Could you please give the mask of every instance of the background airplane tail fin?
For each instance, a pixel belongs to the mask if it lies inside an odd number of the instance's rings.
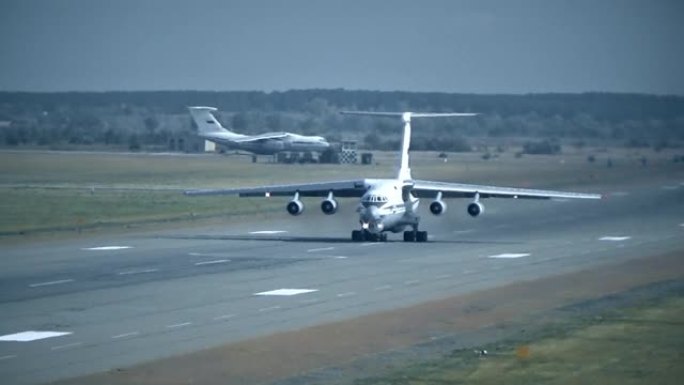
[[[195,107],[188,107],[188,108],[197,127],[200,134],[204,134],[220,132],[230,132],[223,127],[214,116],[212,113],[213,111],[217,111],[217,109],[212,107],[206,107],[199,106]]]

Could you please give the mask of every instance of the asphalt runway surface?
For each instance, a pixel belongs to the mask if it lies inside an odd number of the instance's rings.
[[[401,234],[391,235],[388,243],[353,243],[349,239],[356,222],[353,200],[341,200],[342,209],[335,217],[321,214],[315,201],[308,201],[307,212],[293,219],[285,213],[267,218],[240,218],[218,226],[105,236],[4,247],[0,264],[0,382],[10,384],[35,384],[112,369],[247,339],[406,306],[526,280],[536,279],[684,248],[684,183],[676,179],[665,184],[637,185],[603,190],[607,198],[599,201],[569,200],[553,201],[485,200],[486,212],[475,220],[464,213],[468,200],[448,200],[449,211],[439,218],[429,215],[426,201],[421,202],[422,228],[430,233],[430,243],[401,243]]]

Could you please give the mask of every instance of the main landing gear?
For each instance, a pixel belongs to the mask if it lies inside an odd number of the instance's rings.
[[[404,242],[426,242],[428,238],[428,234],[427,231],[420,231],[414,230],[412,231],[404,231],[403,236]]]
[[[353,230],[351,235],[352,241],[357,242],[387,242],[387,233],[372,233],[366,230]]]

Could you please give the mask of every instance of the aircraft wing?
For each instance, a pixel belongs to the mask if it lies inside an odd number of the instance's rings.
[[[569,198],[570,199],[601,199],[601,194],[592,194],[546,190],[528,189],[479,185],[464,184],[441,182],[418,180],[414,180],[411,191],[418,197],[429,198],[435,197],[438,192],[442,192],[443,198],[474,198],[478,193],[480,198],[499,198],[534,199]]]
[[[284,132],[281,132],[277,133],[268,133],[259,135],[251,136],[234,140],[234,142],[239,143],[253,142],[257,141],[273,139],[280,139],[288,136],[289,134]]]
[[[220,195],[236,195],[242,197],[292,196],[298,192],[301,197],[325,197],[332,191],[334,196],[339,197],[361,197],[365,192],[369,186],[370,181],[365,179],[359,180],[335,181],[327,182],[299,184],[273,185],[247,188],[211,189],[202,189],[185,191],[185,195],[193,196]]]

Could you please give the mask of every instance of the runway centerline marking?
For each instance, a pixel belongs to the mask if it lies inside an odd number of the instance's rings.
[[[235,317],[235,314],[224,314],[226,315],[222,315],[214,317],[213,320],[217,321],[222,320],[227,320]]]
[[[185,323],[180,323],[168,325],[167,324],[166,328],[171,329],[179,328],[187,326],[192,325],[192,322],[183,322]]]
[[[82,248],[82,250],[93,251],[108,251],[121,250],[133,248],[130,246],[100,246],[98,247]]]
[[[50,281],[31,284],[29,284],[29,287],[34,288],[39,287],[56,285],[74,282],[74,279],[64,279],[60,280]]]
[[[133,331],[135,332],[130,332],[112,336],[111,338],[114,339],[119,339],[129,337],[136,336],[140,334],[138,331]]]
[[[382,285],[384,286],[380,286],[373,289],[375,291],[381,291],[390,289],[393,287],[390,285]]]
[[[117,275],[128,275],[143,274],[157,272],[160,270],[158,269],[142,269],[140,270],[133,270],[118,272]]]
[[[358,246],[366,247],[364,246],[370,246],[382,244],[379,242],[374,242],[370,243],[366,242],[368,243],[363,243]]]
[[[219,259],[221,260],[216,260],[199,262],[195,263],[195,266],[210,265],[214,264],[218,264],[230,262],[230,260],[224,259]]]
[[[77,347],[82,345],[84,343],[80,342],[76,342],[72,343],[63,345],[55,346],[49,348],[53,351],[61,350],[71,348]]]
[[[341,298],[356,295],[356,292],[351,291],[349,292],[342,293],[335,295],[339,298]]]
[[[414,285],[420,283],[420,280],[408,280],[403,283],[406,285]]]
[[[72,332],[48,331],[26,331],[22,332],[0,336],[0,341],[25,342],[29,342],[44,339],[58,337],[72,334]]]
[[[336,259],[348,259],[348,257],[346,256],[334,256],[331,258]],[[684,226],[684,224],[681,225]]]
[[[334,250],[334,247],[324,247],[322,248],[318,248],[308,249],[307,252],[314,252],[325,251]]]
[[[601,241],[609,241],[616,242],[623,241],[631,239],[631,237],[629,236],[605,236],[598,239]]]
[[[283,288],[281,289],[254,293],[254,295],[259,296],[290,296],[310,293],[319,291],[316,289],[295,289]]]
[[[0,356],[0,361],[8,360],[10,359],[18,357],[15,355],[6,355],[4,356]]]
[[[254,235],[263,234],[276,234],[285,233],[288,231],[282,230],[262,230],[260,231],[253,231],[248,233],[251,234],[256,234]]]
[[[526,257],[532,255],[529,253],[504,253],[502,254],[492,255],[487,258],[500,259],[513,259]]]

